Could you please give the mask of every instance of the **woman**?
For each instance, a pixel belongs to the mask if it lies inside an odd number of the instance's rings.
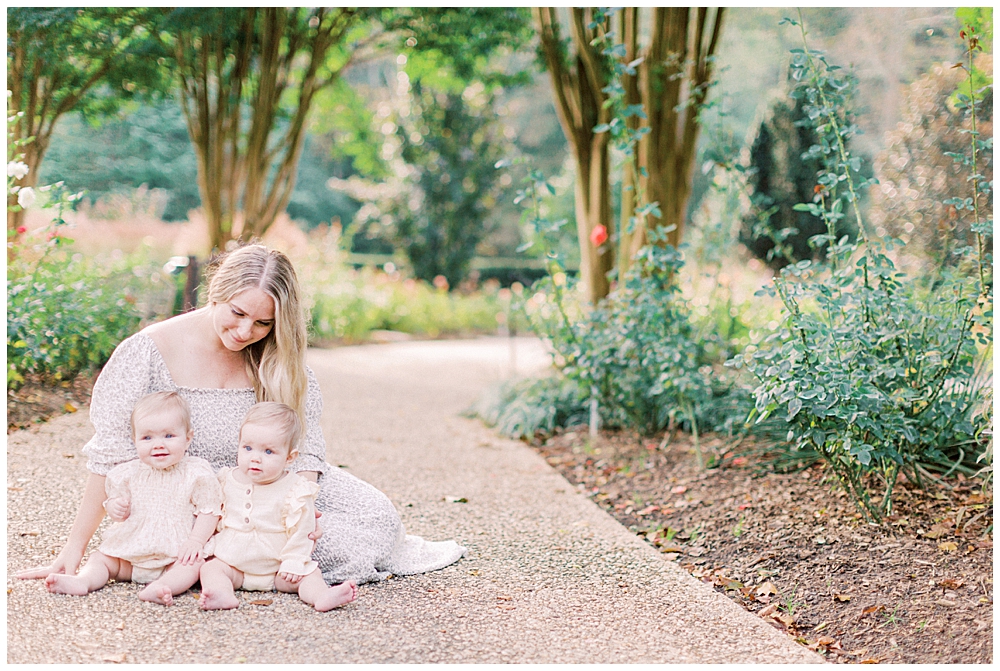
[[[84,448],[89,474],[82,501],[65,546],[51,565],[19,573],[19,579],[43,578],[52,573],[75,573],[89,542],[104,516],[105,476],[112,467],[138,456],[130,439],[129,417],[136,399],[155,391],[176,390],[190,403],[194,436],[188,454],[208,460],[215,469],[236,466],[239,424],[251,406],[258,401],[277,401],[293,407],[303,420],[307,432],[292,470],[321,485],[315,506],[320,513],[313,555],[327,583],[366,582],[382,579],[389,574],[405,575],[436,570],[455,562],[466,550],[453,541],[429,542],[406,534],[397,512],[384,493],[325,461],[325,445],[320,426],[322,399],[314,374],[305,366],[306,330],[295,271],[286,255],[259,245],[247,245],[226,255],[209,281],[208,306],[147,327],[119,344],[94,386],[90,416],[97,432]]]

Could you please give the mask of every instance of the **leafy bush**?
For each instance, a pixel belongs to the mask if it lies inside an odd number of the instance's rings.
[[[70,241],[63,237],[58,228],[36,232],[44,239],[31,246],[31,232],[8,265],[7,297],[7,388],[17,388],[30,376],[47,383],[71,380],[81,372],[98,368],[105,362],[119,342],[136,331],[143,319],[158,313],[162,316],[173,296],[173,284],[160,277],[160,271],[140,256],[95,260],[73,252]]]
[[[521,380],[503,385],[478,401],[472,412],[504,435],[517,439],[533,439],[539,434],[552,434],[556,428],[585,424],[589,418],[589,399],[582,395],[579,387],[573,380],[560,376]]]
[[[821,138],[810,152],[829,157],[815,201],[797,207],[824,221],[829,233],[814,239],[827,245],[829,265],[813,265],[807,260],[786,268],[766,292],[779,297],[786,311],[780,327],[732,361],[738,367],[745,364],[760,381],[754,392],[756,413],[761,420],[779,412],[789,423],[788,439],[799,448],[815,450],[828,464],[865,514],[878,521],[891,510],[893,486],[900,472],[919,483],[923,467],[932,464],[958,467],[967,446],[977,446],[985,419],[979,411],[992,343],[992,282],[985,268],[983,237],[992,226],[980,221],[976,209],[979,277],[971,279],[953,271],[929,281],[910,278],[896,269],[889,255],[894,245],[870,241],[857,202],[859,162],[847,153],[844,140],[855,131],[845,119],[845,78],[816,51],[797,50],[793,59],[793,77],[804,81],[798,90]],[[859,245],[833,236],[834,223],[842,218],[844,201],[851,203],[861,238]],[[973,198],[958,204],[975,209],[987,186],[981,175],[973,175]],[[882,501],[872,501],[872,486],[882,486]],[[846,198],[837,198],[837,190],[847,191]]]
[[[375,330],[391,330],[431,337],[497,332],[499,321],[505,319],[510,311],[510,289],[500,289],[498,282],[487,282],[481,291],[472,293],[448,292],[444,285],[436,287],[412,278],[405,278],[397,271],[383,272],[368,267],[357,272],[345,266],[339,257],[337,235],[330,235],[312,246],[307,257],[296,260],[296,266],[311,307],[310,332],[312,339],[320,341],[362,342]]]

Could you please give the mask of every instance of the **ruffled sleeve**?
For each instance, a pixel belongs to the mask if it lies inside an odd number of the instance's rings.
[[[283,505],[282,514],[288,538],[279,557],[280,563],[279,572],[285,572],[297,575],[307,575],[316,569],[318,565],[310,557],[314,542],[307,537],[315,527],[314,499],[319,490],[319,485],[294,474],[290,474],[285,477],[293,477],[297,480],[290,490]]]
[[[326,472],[326,447],[320,423],[323,409],[323,400],[318,382],[312,370],[307,367],[308,385],[305,410],[306,418],[305,434],[299,449],[299,455],[291,467],[291,472],[306,471],[315,471],[321,473]]]
[[[83,449],[88,458],[87,469],[98,475],[106,475],[116,465],[137,458],[131,435],[130,418],[133,407],[137,400],[148,393],[160,390],[153,388],[151,370],[154,345],[147,335],[137,334],[122,341],[116,348],[94,385],[90,411],[90,418],[96,433]]]
[[[219,479],[213,472],[209,463],[203,459],[192,457],[187,457],[190,461],[191,476],[193,480],[191,501],[195,509],[195,514],[221,515],[222,505],[222,492]]]

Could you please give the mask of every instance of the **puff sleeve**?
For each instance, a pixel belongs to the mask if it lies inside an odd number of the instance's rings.
[[[146,335],[136,334],[121,342],[116,348],[95,383],[91,400],[90,419],[95,429],[95,434],[82,449],[88,458],[87,469],[98,475],[106,475],[116,465],[138,458],[131,437],[130,417],[135,402],[145,394],[161,390],[153,388],[151,370],[154,344]]]
[[[310,557],[314,542],[307,537],[315,526],[314,499],[319,490],[318,485],[292,473],[288,477],[294,476],[298,481],[290,490],[283,505],[282,514],[288,538],[279,557],[280,564],[279,571],[299,575],[307,575],[319,567]]]
[[[326,447],[320,423],[323,409],[323,402],[319,384],[313,371],[307,367],[308,384],[305,410],[306,418],[306,424],[303,439],[300,444],[299,455],[291,467],[291,472],[306,471],[315,471],[321,473],[325,473],[327,469],[326,460]]]
[[[222,509],[222,491],[219,480],[211,468],[210,464],[202,458],[188,457],[191,463],[191,471],[193,481],[191,499],[196,514],[221,515]]]
[[[105,485],[105,490],[108,498],[120,498],[131,499],[131,494],[129,485],[131,478],[140,462],[136,461],[130,461],[114,467],[107,474]]]

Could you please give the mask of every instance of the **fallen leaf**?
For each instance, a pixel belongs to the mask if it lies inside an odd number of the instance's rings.
[[[832,645],[837,641],[831,637],[827,636],[822,636],[816,641],[816,645],[826,647]]]
[[[958,606],[957,602],[949,600],[942,599],[937,599],[933,603],[944,607],[953,608]]]
[[[963,586],[966,583],[960,579],[945,579],[940,581],[936,584],[946,589],[952,590],[956,590]]]
[[[466,497],[444,496],[443,500],[450,503],[467,503],[468,501]]]
[[[513,598],[512,597],[508,595],[497,595],[497,599],[501,601],[509,601]]]
[[[951,530],[949,526],[942,524],[934,524],[929,531],[923,533],[924,537],[934,540],[939,538],[944,535],[949,534]]]
[[[864,664],[878,664],[879,660],[876,658],[868,658],[863,660],[859,663]]]
[[[272,604],[274,600],[268,599],[260,599],[254,600],[249,602],[250,605],[263,606],[268,606]]]
[[[757,613],[761,617],[767,617],[771,615],[777,611],[777,604],[772,604],[767,606]]]
[[[839,602],[849,602],[851,599],[851,595],[841,594],[833,594],[833,600]]]
[[[824,622],[820,624],[813,628],[813,631],[816,632],[821,631],[821,630],[826,628],[829,624],[828,622]]]
[[[21,531],[20,536],[30,536],[35,537],[39,536],[41,532],[37,530],[30,530],[28,531],[22,532]]]
[[[958,548],[957,544],[953,542],[946,542],[938,545],[938,549],[945,552],[952,552],[957,550]]]
[[[727,591],[743,590],[744,586],[743,583],[734,579],[726,578],[720,576],[715,580],[715,585],[722,587]]]
[[[511,604],[497,604],[497,608],[501,610],[508,611],[516,609],[516,606]]]
[[[477,569],[472,569],[468,571],[468,575],[476,576],[480,575],[480,571]]]
[[[8,491],[23,491],[23,487],[13,486],[9,486],[7,487]]]
[[[795,623],[795,619],[791,615],[785,614],[774,616],[774,620],[775,619],[783,624],[787,627],[792,627]]]
[[[123,619],[115,628],[118,630],[124,630],[125,625],[125,621]]]
[[[638,512],[635,514],[641,516],[647,515],[660,509],[658,505],[651,505]]]
[[[681,553],[684,551],[681,547],[673,545],[662,546],[661,549],[662,552],[673,553]]]
[[[125,653],[120,653],[118,654],[105,654],[101,656],[102,661],[110,662],[115,663],[123,663],[126,657]]]
[[[874,613],[885,611],[886,607],[883,605],[876,605],[867,607],[862,610],[861,617]]]
[[[687,487],[682,485],[679,485],[672,488],[671,491],[672,494],[682,494],[686,492],[687,491]]]
[[[758,597],[763,597],[772,595],[776,595],[778,591],[775,585],[772,582],[768,581],[756,587],[755,594]]]
[[[676,552],[666,552],[663,556],[666,561],[673,561],[677,559],[680,555]]]
[[[71,403],[67,402],[64,406],[64,411],[68,413],[73,413],[77,412],[77,408]]]
[[[65,459],[66,458],[70,459],[75,458],[76,454],[64,452],[62,455]]]

